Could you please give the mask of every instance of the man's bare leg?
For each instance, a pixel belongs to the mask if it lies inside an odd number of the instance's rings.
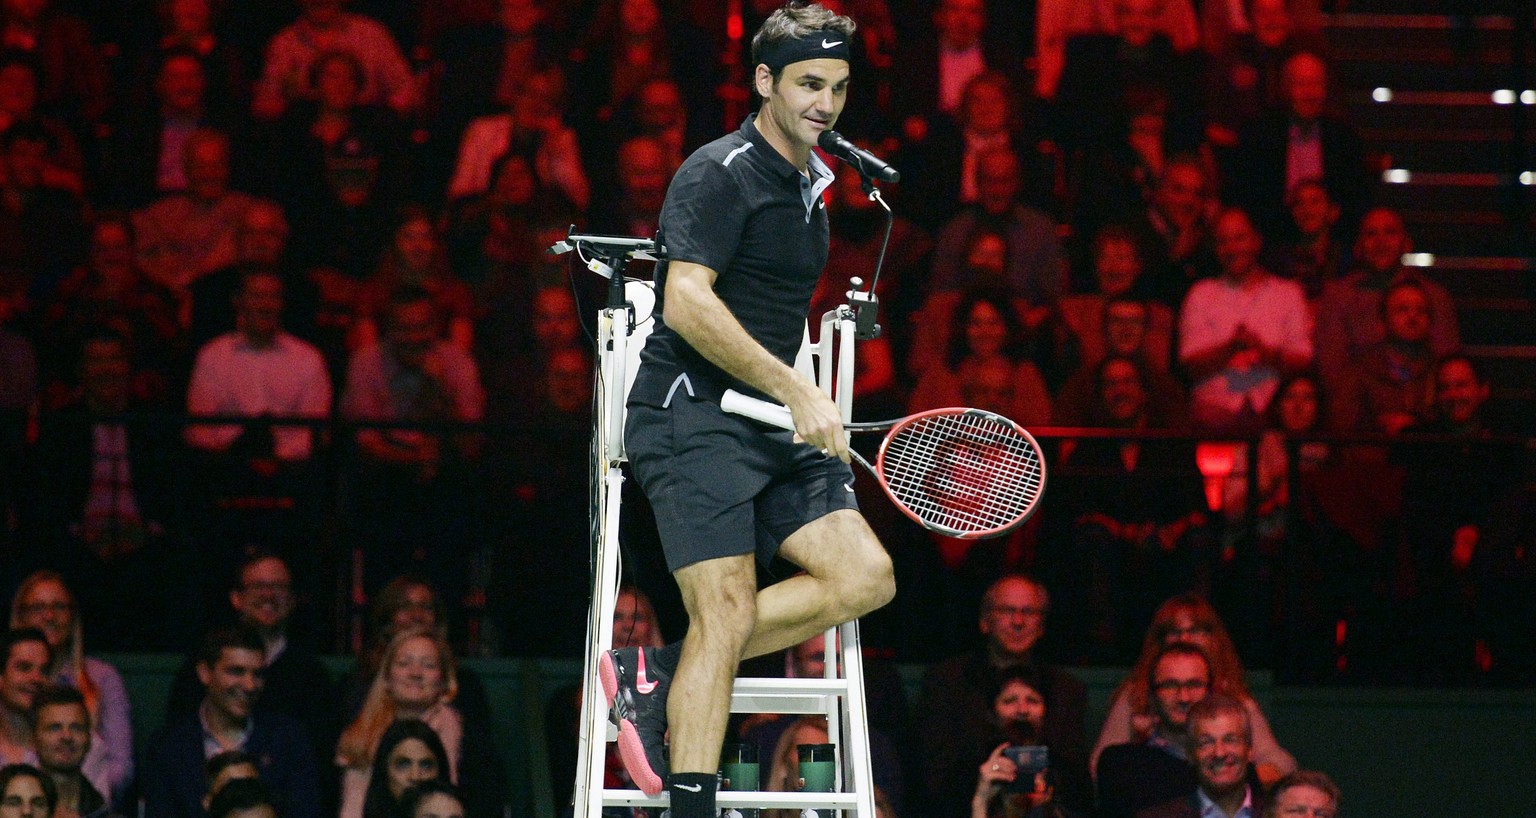
[[[713,772],[718,768],[720,748],[729,716],[730,692],[740,660],[785,648],[886,604],[895,593],[890,559],[858,512],[841,510],[820,518],[794,532],[781,546],[780,554],[808,571],[757,592],[754,555],[703,561],[675,572],[690,619],[681,659],[672,680],[673,691],[684,690],[686,695],[669,695],[667,712],[670,735],[670,769],[674,772]]]

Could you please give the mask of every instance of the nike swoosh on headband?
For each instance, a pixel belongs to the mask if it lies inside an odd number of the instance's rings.
[[[844,41],[827,42],[824,38],[821,43],[821,47],[825,49],[829,49],[839,45],[843,44]]]

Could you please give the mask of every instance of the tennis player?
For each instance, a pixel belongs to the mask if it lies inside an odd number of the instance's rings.
[[[820,133],[833,127],[846,101],[853,22],[818,5],[790,4],[773,12],[753,38],[754,88],[762,104],[736,131],[701,148],[686,160],[669,186],[658,229],[670,261],[657,266],[657,318],[629,397],[625,441],[633,470],[653,506],[666,557],[690,618],[686,639],[659,649],[618,649],[600,657],[600,677],[619,728],[620,757],[639,788],[650,794],[670,790],[672,818],[716,818],[716,777],[735,671],[742,659],[783,649],[886,604],[895,592],[890,559],[857,509],[842,418],[834,403],[792,367],[813,293],[829,253],[828,221],[821,196],[834,174],[812,150]],[[797,431],[781,431],[720,410],[721,393],[729,388],[789,406]],[[756,564],[779,554],[806,571],[758,591]],[[670,774],[661,751],[670,731]]]

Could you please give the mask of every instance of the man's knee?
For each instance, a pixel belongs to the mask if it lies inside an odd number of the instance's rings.
[[[689,629],[707,637],[744,640],[753,628],[756,618],[756,577],[751,555],[741,558],[736,557],[705,561],[681,568],[675,573],[689,617]]]
[[[860,549],[858,562],[848,576],[851,585],[848,589],[849,606],[856,609],[850,618],[861,616],[884,606],[894,598],[896,588],[892,561],[889,555],[872,536],[868,547]]]

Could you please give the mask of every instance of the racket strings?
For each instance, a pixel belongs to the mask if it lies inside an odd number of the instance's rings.
[[[1043,467],[1037,446],[1012,425],[984,413],[966,412],[924,416],[893,432],[880,458],[881,472],[893,495],[924,521],[960,533],[986,532],[1014,525],[1037,502],[1043,483]]]

